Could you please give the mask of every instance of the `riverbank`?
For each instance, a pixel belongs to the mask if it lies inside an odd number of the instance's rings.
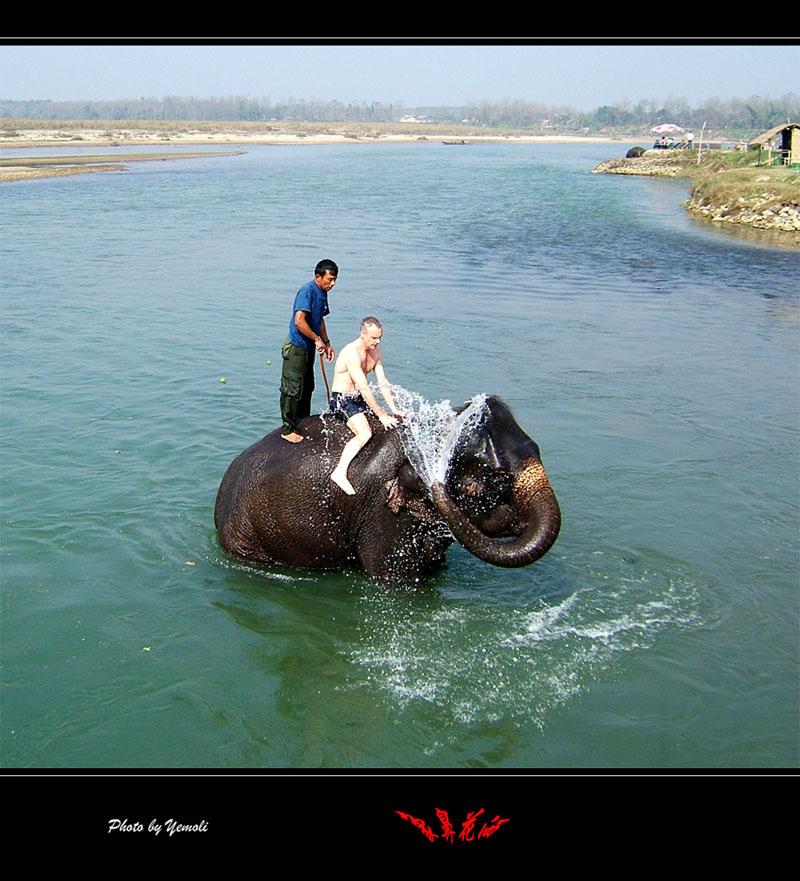
[[[9,153],[21,148],[60,147],[113,151],[124,147],[208,146],[362,144],[447,141],[465,145],[479,142],[613,143],[616,139],[604,137],[557,135],[533,135],[523,130],[487,130],[479,126],[418,123],[309,123],[274,121],[255,122],[95,121],[74,120],[69,121],[0,119],[0,150]],[[37,167],[28,159],[0,159],[0,182],[81,173],[124,170],[124,163],[152,158],[186,158],[192,154],[145,156],[133,154],[123,156],[110,152],[95,157],[92,163],[65,156],[57,162],[38,162]],[[230,152],[201,155],[236,155]]]
[[[54,120],[4,119],[0,122],[0,145],[4,147],[77,146],[112,146],[228,144],[270,144],[281,145],[304,144],[361,143],[453,140],[459,142],[500,142],[507,141],[565,143],[614,142],[622,139],[598,136],[535,134],[523,129],[487,129],[478,125],[429,123],[313,123],[283,121],[241,122],[194,121],[190,122],[164,121]]]
[[[193,156],[231,156],[237,153],[119,154],[112,152],[122,147],[224,146],[355,144],[399,143],[414,141],[449,141],[461,144],[517,141],[521,143],[543,142],[557,144],[614,142],[613,138],[560,135],[533,135],[523,130],[492,130],[491,135],[482,126],[448,125],[437,123],[324,123],[275,121],[255,122],[210,122],[71,120],[0,119],[0,149],[8,153],[20,148],[55,147],[113,151],[92,157],[92,162],[73,156],[61,157],[57,160],[0,159],[0,182],[102,171],[124,171],[126,163],[157,159],[181,159]]]
[[[800,246],[800,172],[787,166],[757,166],[758,153],[709,151],[702,154],[688,150],[648,150],[640,157],[611,159],[597,165],[592,173],[628,174],[686,179],[692,185],[691,195],[683,205],[692,216],[714,222],[734,224],[755,229],[773,231]]]

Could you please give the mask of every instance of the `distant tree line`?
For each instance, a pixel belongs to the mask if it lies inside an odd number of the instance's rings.
[[[315,99],[290,99],[272,103],[269,99],[240,96],[200,98],[172,96],[109,101],[0,100],[0,117],[46,120],[84,119],[89,120],[259,121],[271,120],[330,123],[343,122],[396,122],[411,115],[433,122],[456,123],[464,122],[489,127],[546,130],[561,132],[635,131],[668,122],[699,129],[705,122],[710,129],[722,130],[763,131],[787,121],[800,121],[800,96],[791,92],[778,98],[755,96],[725,100],[713,97],[692,108],[685,99],[671,97],[665,101],[643,100],[633,103],[627,100],[588,111],[525,100],[483,101],[457,107],[427,107],[407,108],[399,103],[366,102],[348,103]]]
[[[710,129],[723,130],[763,131],[788,121],[800,121],[800,96],[791,93],[778,98],[756,96],[726,100],[714,97],[692,108],[684,98],[670,98],[663,102],[648,99],[633,103],[627,100],[610,105],[604,105],[592,111],[580,111],[567,107],[557,107],[522,101],[484,102],[464,108],[464,116],[471,121],[488,126],[518,127],[543,127],[561,131],[635,131],[665,123],[675,123],[687,128],[700,129],[705,122]]]
[[[309,122],[391,122],[399,119],[405,112],[401,105],[379,103],[348,103],[310,99],[290,99],[273,104],[266,98],[258,99],[246,96],[213,97],[205,98],[168,96],[161,98],[146,98],[106,101],[61,101],[41,100],[13,101],[0,99],[0,117],[29,119],[138,120],[146,121],[163,120],[186,121],[246,121],[291,120]]]

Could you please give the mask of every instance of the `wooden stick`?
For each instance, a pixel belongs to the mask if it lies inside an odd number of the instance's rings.
[[[323,377],[325,384],[327,395],[328,405],[330,409],[331,401],[330,389],[329,387],[325,369],[324,358],[322,353],[320,353],[320,361],[322,372]]]

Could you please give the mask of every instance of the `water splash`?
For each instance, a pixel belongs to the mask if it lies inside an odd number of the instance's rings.
[[[513,604],[466,601],[445,588],[410,607],[408,598],[384,592],[365,597],[364,640],[350,651],[350,659],[365,672],[351,686],[375,689],[390,707],[415,719],[436,718],[441,745],[460,742],[464,725],[488,724],[503,720],[517,728],[531,724],[543,731],[560,709],[598,684],[614,680],[627,665],[626,656],[649,651],[664,639],[668,647],[676,635],[701,628],[717,616],[708,582],[684,563],[649,552],[647,558],[631,565],[622,553],[577,555],[565,566],[573,572],[576,589],[567,596],[532,593],[522,574],[508,574],[518,582],[519,600]]]
[[[435,481],[444,481],[459,438],[478,424],[486,408],[487,394],[475,395],[464,410],[459,413],[451,406],[449,400],[432,403],[417,393],[409,391],[401,386],[392,386],[392,394],[399,409],[404,413],[402,441],[409,460],[427,486],[431,487]]]

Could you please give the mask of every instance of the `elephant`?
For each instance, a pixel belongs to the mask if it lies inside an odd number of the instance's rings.
[[[645,148],[638,146],[629,149],[626,153],[626,158],[638,158],[642,156],[645,152]]]
[[[445,479],[435,479],[429,488],[411,464],[403,442],[404,424],[387,431],[368,413],[373,437],[352,462],[348,474],[356,492],[350,497],[328,478],[352,431],[331,415],[314,415],[302,420],[302,443],[288,444],[276,429],[241,453],[229,466],[221,482],[215,504],[215,523],[221,545],[229,554],[257,564],[276,564],[315,569],[360,568],[369,576],[391,584],[425,588],[425,578],[445,563],[445,553],[455,540],[479,559],[500,567],[528,566],[546,553],[555,541],[561,526],[560,507],[541,462],[539,446],[519,427],[508,406],[498,396],[487,397],[477,424],[458,438]]]

